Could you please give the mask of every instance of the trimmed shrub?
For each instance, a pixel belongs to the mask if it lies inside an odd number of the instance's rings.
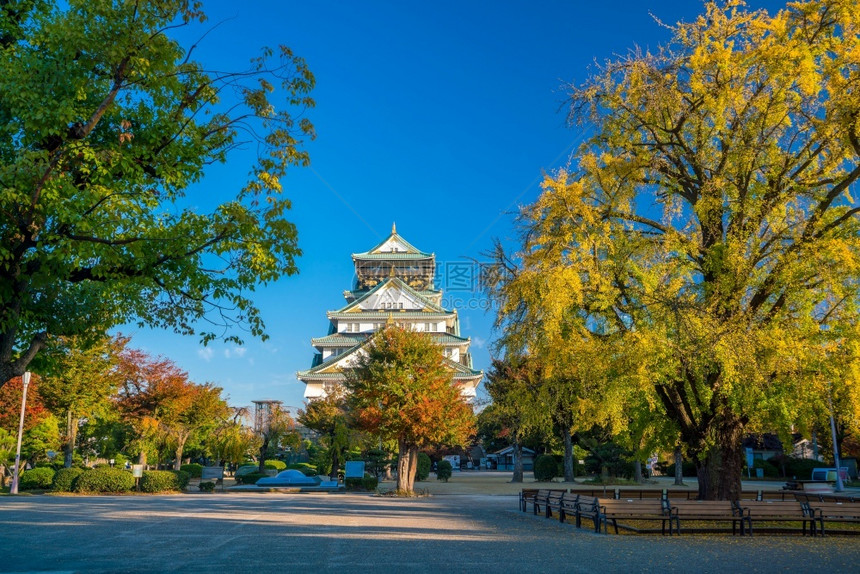
[[[257,472],[258,466],[256,463],[251,463],[247,464],[244,464],[236,470],[235,475],[237,478],[246,474],[255,473]]]
[[[111,493],[131,491],[134,488],[135,482],[134,478],[130,472],[121,469],[111,468],[97,468],[90,471],[84,472],[75,479],[72,487],[74,492]]]
[[[264,463],[264,467],[273,469],[279,472],[284,470],[288,467],[285,462],[275,459],[270,460],[266,460]]]
[[[73,485],[75,479],[85,472],[84,469],[73,467],[69,468],[62,468],[55,473],[52,483],[52,490],[56,492],[71,492]]]
[[[39,467],[27,470],[20,474],[19,481],[19,490],[50,489],[55,473],[54,469],[47,467]]]
[[[378,485],[378,479],[373,475],[369,473],[365,473],[363,478],[355,477],[345,478],[345,486],[348,491],[358,491],[362,490],[369,491],[375,491]]]
[[[202,474],[203,465],[196,463],[187,464],[181,465],[180,470],[184,472],[188,473],[190,478],[201,478]]]
[[[237,484],[251,485],[255,484],[259,479],[270,476],[268,474],[262,473],[246,473],[236,478]]]
[[[201,482],[198,486],[199,490],[202,492],[210,493],[214,492],[216,486],[215,482],[207,481]]]
[[[318,476],[318,470],[316,466],[311,464],[305,463],[295,463],[285,467],[288,469],[294,469],[300,471],[307,476]]]
[[[813,468],[827,467],[832,465],[812,459],[801,459],[790,457],[786,457],[784,464],[785,468],[786,476],[791,477],[795,477],[800,480],[810,480]]]
[[[536,481],[551,481],[556,476],[557,468],[557,464],[554,457],[551,455],[541,455],[534,461],[534,476]]]
[[[428,479],[430,474],[432,464],[429,456],[425,453],[419,451],[418,455],[416,476],[415,481],[424,481]]]
[[[378,479],[376,476],[366,472],[362,480],[362,484],[363,488],[367,491],[375,491],[378,486]]]
[[[173,471],[161,470],[155,470],[151,471],[144,471],[140,481],[140,491],[150,493],[172,491],[176,491],[180,490],[179,477]]]
[[[446,482],[451,478],[453,469],[451,463],[447,460],[443,460],[437,463],[437,480],[443,480],[441,481]]]
[[[759,459],[754,461],[753,469],[757,469],[759,468],[763,469],[764,477],[775,478],[780,477],[780,472],[778,468],[772,463],[768,461]]]

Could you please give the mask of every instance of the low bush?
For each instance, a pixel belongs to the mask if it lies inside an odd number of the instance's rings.
[[[378,486],[378,478],[374,475],[366,473],[362,479],[362,484],[363,488],[367,491],[375,491]]]
[[[534,476],[536,481],[551,481],[556,476],[557,468],[557,464],[554,457],[550,455],[541,455],[535,459],[534,466]]]
[[[317,476],[318,470],[316,466],[311,464],[305,463],[295,463],[285,467],[288,469],[294,469],[300,471],[307,476]]]
[[[759,459],[754,461],[754,465],[753,468],[755,469],[762,468],[764,477],[772,478],[776,478],[780,476],[780,470],[772,463],[768,461]],[[755,472],[753,472],[753,476],[755,476]]]
[[[183,479],[189,475],[181,471],[158,470],[144,471],[140,481],[140,491],[150,493],[176,491],[181,491],[188,481]],[[183,478],[182,474],[186,475]]]
[[[426,453],[418,452],[417,469],[415,480],[418,481],[424,481],[428,479],[430,474],[432,464],[429,456]]]
[[[109,468],[98,468],[81,473],[74,481],[72,488],[74,492],[101,493],[111,493],[126,492],[130,491],[134,488],[135,482],[134,478],[130,472],[121,469]]]
[[[256,463],[248,463],[241,466],[236,470],[235,474],[237,478],[243,475],[252,473],[256,473],[259,467]]]
[[[437,465],[437,480],[443,480],[441,481],[446,482],[451,478],[453,469],[451,463],[446,460],[441,460]]]
[[[255,484],[259,479],[267,477],[268,475],[264,473],[247,473],[240,476],[236,477],[237,484],[251,485]]]
[[[378,478],[369,473],[365,473],[363,477],[354,477],[346,478],[344,483],[347,490],[354,491],[375,491],[378,485]]]
[[[794,477],[799,480],[810,480],[813,468],[827,467],[832,465],[812,459],[803,459],[791,457],[786,457],[782,463],[785,469],[785,475],[788,477]]]
[[[201,492],[211,493],[214,492],[216,485],[214,482],[208,481],[204,481],[199,484],[198,487]]]
[[[196,463],[187,464],[181,465],[180,470],[189,474],[190,478],[201,478],[202,474],[203,465]]]
[[[51,488],[55,472],[52,468],[46,467],[38,467],[22,472],[19,478],[19,490],[31,490],[42,489],[46,490]]]
[[[282,461],[273,459],[271,460],[266,460],[264,463],[264,467],[273,469],[279,472],[286,469],[287,465]]]
[[[70,468],[63,468],[57,471],[54,475],[51,488],[56,492],[71,492],[75,479],[85,472],[84,469],[74,467]]]

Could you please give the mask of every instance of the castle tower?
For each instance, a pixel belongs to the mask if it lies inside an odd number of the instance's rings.
[[[464,397],[473,398],[483,373],[472,368],[472,359],[469,353],[470,339],[461,336],[457,311],[441,308],[442,291],[435,288],[435,255],[418,250],[399,235],[393,224],[390,236],[369,251],[352,254],[356,279],[352,289],[344,292],[346,304],[338,310],[328,311],[329,329],[328,335],[312,339],[312,344],[318,352],[314,357],[311,368],[297,373],[297,377],[306,384],[304,396],[308,399],[324,396],[329,385],[343,384],[345,370],[353,365],[364,344],[373,333],[382,328],[390,321],[419,332],[425,333],[441,346],[447,364],[451,369],[453,382],[459,386]]]

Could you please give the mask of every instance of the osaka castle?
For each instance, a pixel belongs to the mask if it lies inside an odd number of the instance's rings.
[[[392,323],[423,333],[432,338],[441,348],[445,364],[450,368],[454,385],[459,385],[463,396],[469,399],[474,397],[483,372],[473,369],[469,351],[470,339],[461,335],[457,311],[442,308],[442,291],[435,287],[435,255],[418,250],[397,233],[394,225],[389,237],[368,251],[352,255],[355,271],[355,281],[352,289],[344,291],[345,305],[326,314],[329,322],[327,335],[311,339],[312,346],[316,349],[311,368],[297,373],[297,378],[306,384],[304,398],[309,399],[325,396],[332,385],[339,385],[345,380],[344,371],[349,369],[360,355],[363,346],[373,333]]]

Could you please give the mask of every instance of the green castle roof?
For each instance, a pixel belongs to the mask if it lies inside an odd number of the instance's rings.
[[[434,254],[420,251],[400,236],[396,231],[396,226],[393,225],[391,234],[384,240],[368,251],[360,253],[356,253],[352,255],[353,259],[420,259],[433,258]],[[395,240],[404,246],[405,251],[389,252],[380,252],[381,247],[391,240]]]

